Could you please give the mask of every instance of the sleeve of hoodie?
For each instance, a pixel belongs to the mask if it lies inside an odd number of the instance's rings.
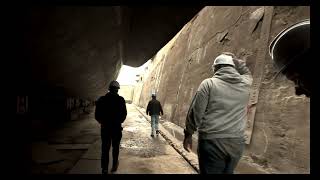
[[[246,62],[242,60],[238,60],[238,63],[237,70],[242,77],[242,78],[246,84],[251,85],[252,85],[252,81],[253,81],[252,75],[249,69],[246,65]]]
[[[187,114],[186,121],[186,130],[189,134],[193,134],[196,131],[200,124],[203,117],[208,103],[209,95],[209,90],[210,92],[208,80],[204,80],[200,85],[192,101]]]

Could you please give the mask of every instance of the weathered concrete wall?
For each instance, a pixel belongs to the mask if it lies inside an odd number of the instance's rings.
[[[290,81],[285,80],[270,81],[275,72],[271,60],[268,55],[264,69],[264,79],[260,90],[259,101],[257,109],[254,131],[254,136],[252,136],[252,142],[248,148],[248,155],[252,156],[259,163],[272,166],[276,170],[287,173],[310,173],[310,100],[303,96],[299,97],[294,94],[294,84]],[[275,7],[274,12],[271,29],[271,40],[284,28],[299,20],[310,18],[310,7]]]
[[[134,87],[133,102],[135,104],[139,104],[140,97],[142,89],[143,84],[141,83],[143,82],[138,82]]]
[[[149,59],[177,33],[183,25],[193,17],[203,6],[185,7],[129,7],[125,6],[85,7],[81,6],[77,7],[65,6],[67,7],[47,7],[29,6],[16,9],[11,9],[18,18],[13,20],[16,26],[12,29],[19,29],[19,33],[13,33],[13,37],[19,37],[19,41],[15,42],[17,47],[22,48],[17,58],[10,58],[15,62],[12,64],[22,64],[21,67],[12,66],[12,75],[16,81],[22,83],[15,83],[15,90],[24,92],[27,91],[34,91],[33,84],[47,83],[52,86],[59,86],[64,87],[65,91],[71,96],[78,96],[86,99],[95,100],[100,96],[105,94],[105,90],[110,81],[117,77],[122,64],[126,64],[132,66],[139,66]],[[22,91],[22,87],[27,90]],[[14,52],[18,51],[15,47]]]
[[[181,31],[178,34],[164,46],[151,60],[152,60],[145,69],[138,82],[135,86],[134,95],[134,103],[142,107],[146,108],[147,105],[149,100],[151,100],[151,95],[154,91],[157,95],[158,100],[163,101],[163,97],[165,97],[164,92],[159,89],[160,86],[162,81],[166,66],[165,61],[166,63],[167,53],[172,47],[176,39],[179,35]],[[167,107],[169,106],[165,106],[163,107]]]
[[[164,108],[164,118],[184,128],[185,118],[192,98],[201,81],[212,76],[211,65],[214,58],[223,51],[233,52],[239,57],[245,60],[253,74],[259,72],[254,72],[258,52],[266,54],[264,61],[263,77],[259,97],[251,142],[244,156],[270,172],[287,173],[309,173],[310,154],[309,129],[309,99],[295,96],[293,84],[286,80],[281,80],[270,81],[275,72],[267,48],[260,50],[263,34],[262,25],[265,15],[265,8],[253,6],[247,7],[220,7],[206,7],[182,29],[171,42],[158,52],[143,79],[139,87],[143,89],[134,95],[135,103],[142,107],[146,107],[147,103],[150,99],[150,93],[154,88],[158,93],[158,97]],[[310,18],[310,7],[273,7],[272,21],[270,27],[269,42],[284,28],[299,20]]]
[[[133,100],[134,86],[130,85],[121,85],[119,90],[118,94],[123,97],[126,101],[127,102],[131,103]]]

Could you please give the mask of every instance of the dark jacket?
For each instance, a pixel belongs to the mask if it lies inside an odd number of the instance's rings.
[[[160,112],[162,116],[163,114],[163,112],[162,107],[159,101],[155,99],[151,99],[153,100],[150,100],[147,107],[146,114],[151,116],[152,115],[160,115]]]
[[[121,127],[121,123],[123,123],[126,118],[127,114],[127,111],[125,101],[123,97],[115,93],[108,92],[106,95],[99,98],[96,103],[95,119],[104,127],[114,129],[122,129]]]

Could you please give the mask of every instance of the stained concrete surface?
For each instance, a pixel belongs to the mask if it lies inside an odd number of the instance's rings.
[[[154,138],[150,137],[151,129],[150,123],[135,109],[134,105],[127,104],[128,115],[123,126],[123,137],[120,145],[119,166],[118,171],[114,174],[195,174],[196,172],[181,155],[174,150],[166,141],[163,137],[159,136]],[[94,143],[71,170],[69,174],[97,174],[101,173],[100,165],[101,147],[101,142],[99,140]],[[110,154],[109,171],[112,165],[111,162],[112,161],[111,150],[109,156]]]
[[[88,109],[89,114],[85,114],[81,115],[78,119],[67,122],[60,128],[56,130],[40,136],[48,137],[47,139],[41,138],[41,141],[34,141],[31,146],[32,158],[32,169],[31,173],[36,174],[63,174],[69,171],[75,164],[79,159],[88,149],[92,144],[100,138],[100,133],[96,130],[100,127],[93,119],[93,113],[94,107],[91,107],[91,109]]]
[[[262,13],[266,7],[256,6],[205,6],[194,19],[187,23],[177,35],[155,55],[148,67],[148,71],[141,76],[142,80],[136,85],[133,103],[145,108],[150,98],[150,92],[157,91],[157,98],[163,106],[164,118],[180,127],[184,128],[186,115],[193,97],[199,85],[203,80],[213,76],[211,66],[214,58],[220,53],[226,51],[232,52],[238,57],[245,60],[253,75],[261,75],[262,78],[250,145],[246,147],[245,155],[251,161],[266,169],[276,173],[310,173],[310,100],[304,96],[296,96],[293,83],[287,80],[272,79],[276,72],[271,59],[267,54],[268,48],[260,50],[261,44],[264,40],[266,28],[262,25],[267,16]],[[310,6],[275,6],[270,27],[269,42],[283,29],[300,20],[310,18]],[[261,52],[266,53],[263,68],[259,69],[254,68]]]
[[[132,104],[127,104],[128,115],[123,126],[123,136],[120,147],[119,164],[118,171],[114,174],[196,174],[195,169],[191,167],[190,163],[197,164],[197,158],[196,153],[185,153],[182,149],[182,136],[176,125],[173,129],[163,117],[160,124],[167,124],[164,126],[160,125],[160,129],[167,138],[169,137],[170,141],[166,141],[161,135],[152,139],[150,133],[151,129],[150,122],[150,118],[142,114],[145,110]],[[77,120],[68,123],[61,129],[52,134],[49,142],[45,141],[37,142],[33,143],[33,157],[32,174],[100,174],[101,170],[100,166],[101,160],[101,146],[99,125],[93,117],[93,110],[91,114],[84,116]],[[250,157],[244,156],[238,166],[235,173],[240,174],[260,174],[269,173],[271,172],[256,163]],[[87,139],[96,139],[88,144],[88,141],[80,141],[85,135]],[[111,150],[110,154],[109,169],[112,165]],[[80,135],[84,132],[88,132],[88,128],[91,133],[87,133]],[[81,145],[76,142],[83,142]],[[175,150],[180,148],[180,152]],[[197,144],[196,140],[193,144]]]
[[[183,143],[184,136],[183,132],[183,128],[180,127],[170,122],[162,117],[160,123],[159,127],[161,132],[162,133],[167,137],[167,141],[182,155],[183,155],[188,162],[193,165],[193,167],[199,171],[198,157],[197,156],[198,137],[196,133],[192,135],[193,142],[192,153],[189,153],[185,151],[182,145]],[[234,171],[235,174],[265,174],[276,173],[273,169],[260,165],[261,161],[257,158],[254,159],[249,156],[243,155]],[[136,106],[136,107],[140,112],[141,113],[145,112],[145,109]],[[147,118],[150,122],[150,117],[146,117]]]
[[[49,135],[48,142],[51,144],[91,144],[93,143],[100,138],[100,131],[97,131],[97,128],[99,128],[99,124],[96,123],[94,119],[94,108],[96,107],[91,107],[90,111],[89,109],[89,114],[86,114],[75,120],[65,123],[63,127],[57,130]]]
[[[12,78],[16,78],[14,82],[20,82],[14,84],[17,89],[23,88],[32,91],[37,90],[40,83],[44,83],[54,86],[63,87],[67,94],[74,96],[92,100],[105,93],[108,82],[116,78],[121,67],[121,64],[126,64],[132,66],[140,66],[150,58],[169,40],[175,35],[177,31],[200,10],[204,6],[180,7],[140,7],[118,6],[95,6],[62,7],[58,6],[50,7],[27,6],[11,9],[17,19],[10,19],[13,23],[15,31],[10,37],[19,37],[18,42],[14,41],[17,46],[12,51],[17,52],[17,47],[22,48],[21,53],[15,53],[16,58],[11,58],[14,62],[12,66]]]

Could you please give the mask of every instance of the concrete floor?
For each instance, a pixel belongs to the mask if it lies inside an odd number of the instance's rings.
[[[32,174],[63,174],[68,172],[87,151],[91,147],[93,143],[100,139],[99,125],[95,121],[93,116],[93,112],[94,108],[92,108],[89,114],[84,114],[78,119],[67,122],[60,128],[52,132],[49,132],[46,134],[40,136],[44,136],[40,140],[34,141],[32,144]]]
[[[123,137],[120,145],[119,166],[118,171],[114,174],[196,174],[196,172],[181,155],[174,150],[174,148],[169,145],[161,135],[152,139],[150,135],[151,130],[150,123],[135,109],[134,105],[127,104],[128,115],[123,126]],[[100,166],[101,146],[100,139],[94,143],[69,172],[69,174],[100,174],[101,172]],[[111,162],[110,162],[109,169],[112,167]],[[112,158],[110,153],[110,161]]]
[[[195,169],[191,167],[190,163],[197,165],[197,158],[196,154],[183,152],[182,141],[178,138],[170,135],[170,131],[167,131],[162,125],[160,128],[161,132],[165,134],[167,139],[169,136],[171,142],[166,141],[160,134],[158,137],[150,138],[151,128],[149,121],[145,118],[151,118],[141,115],[145,111],[131,104],[127,104],[128,115],[123,125],[123,137],[120,145],[119,166],[118,171],[114,174],[196,174]],[[101,174],[100,162],[101,156],[100,126],[94,118],[94,108],[92,108],[90,114],[87,114],[76,120],[68,122],[60,129],[50,134],[47,141],[35,142],[32,145],[32,157],[33,161],[32,170],[32,174]],[[235,173],[246,174],[262,174],[267,173],[264,169],[245,159],[245,156],[239,163]],[[180,147],[180,154],[170,145],[174,145],[175,148]],[[112,155],[110,150],[110,157],[109,168],[111,168]],[[181,156],[181,151],[189,161],[189,163]]]

